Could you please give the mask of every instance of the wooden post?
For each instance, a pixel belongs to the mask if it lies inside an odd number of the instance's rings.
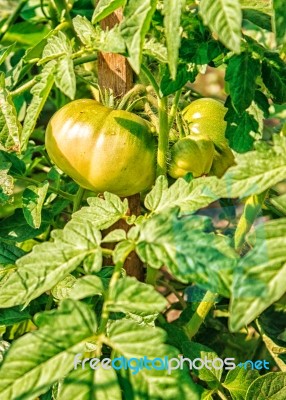
[[[99,84],[102,88],[111,89],[116,97],[121,97],[133,87],[133,72],[126,58],[120,55],[111,53],[99,53],[98,64],[98,76]],[[135,252],[132,252],[127,259],[124,265],[124,267],[128,275],[136,277],[140,281],[144,281],[144,269],[141,261]],[[101,23],[101,27],[104,29],[113,27],[122,20],[122,9],[118,9],[112,14],[104,19]],[[129,209],[128,213],[131,215],[140,215],[141,211],[140,202],[140,195],[137,194],[132,196],[128,197]],[[120,220],[105,232],[108,232],[116,228],[127,231],[131,228],[124,220]]]

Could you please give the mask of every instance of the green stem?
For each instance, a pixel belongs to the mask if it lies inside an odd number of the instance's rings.
[[[160,95],[160,91],[159,86],[156,81],[155,78],[147,67],[143,64],[141,66],[141,70],[146,77],[149,81],[153,88],[155,92],[159,99],[161,97]]]
[[[167,97],[163,97],[158,99],[158,103],[159,107],[158,106],[159,116],[159,135],[158,142],[157,165],[157,176],[165,175],[167,171],[167,157],[169,141],[169,129],[168,118],[167,101]]]
[[[156,285],[156,281],[158,276],[158,270],[155,269],[150,267],[151,266],[147,266],[146,283],[154,286]]]
[[[238,252],[240,250],[245,240],[246,235],[250,230],[257,216],[260,211],[265,199],[266,195],[268,191],[265,191],[258,195],[253,195],[248,197],[245,203],[245,206],[243,212],[239,221],[235,232],[234,241],[235,248]]]
[[[34,86],[36,82],[36,79],[34,78],[24,84],[13,91],[10,92],[10,95],[13,97],[21,94],[28,90]]]
[[[219,397],[223,400],[228,400],[228,399],[225,394],[224,394],[222,390],[218,390],[217,393]]]
[[[28,1],[29,0],[22,0],[18,5],[14,11],[9,17],[5,23],[2,26],[0,30],[0,42],[4,36],[9,29],[11,27],[18,17],[22,10],[22,9]]]
[[[74,60],[74,64],[75,66],[78,65],[93,61],[95,61],[97,58],[97,53],[95,53],[85,56],[80,57]]]
[[[75,196],[74,195],[73,204],[73,213],[79,210],[80,207],[82,202],[85,191],[85,189],[80,186]]]
[[[146,89],[144,85],[140,84],[137,84],[123,96],[118,106],[118,109],[125,109],[127,104],[130,99],[131,98],[141,94],[145,94],[146,93]]]
[[[209,291],[207,291],[203,299],[198,306],[195,312],[190,320],[185,326],[185,330],[187,335],[188,335],[189,339],[191,339],[196,335],[210,310],[214,306],[217,299],[218,295]]]
[[[169,129],[171,129],[172,128],[177,111],[180,98],[182,90],[183,89],[179,89],[175,94],[173,102],[169,115]]]
[[[74,201],[74,196],[68,193],[56,188],[52,186],[49,186],[48,191],[52,192],[72,202]],[[34,179],[19,175],[14,175],[15,179],[32,184],[37,186],[41,184],[42,183]]]

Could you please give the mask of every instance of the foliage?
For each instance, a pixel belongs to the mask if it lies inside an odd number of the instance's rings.
[[[286,20],[283,1],[193,0],[101,0],[97,2],[86,0],[23,0],[0,2],[0,353],[0,396],[1,400],[138,399],[285,399],[286,361],[285,311],[286,180],[286,78],[285,55]],[[83,190],[51,162],[44,146],[46,125],[55,111],[74,99],[92,98],[92,94],[107,106],[135,112],[147,120],[158,140],[158,176],[151,190],[141,193],[141,215],[133,215],[127,200],[110,193],[96,193]],[[176,180],[166,174],[170,145],[188,135],[181,111],[193,100],[202,97],[197,80],[206,77],[209,71],[225,74],[224,88],[213,96],[225,101],[228,142],[234,153],[236,162],[221,178],[206,176],[195,178],[190,174]],[[235,359],[235,368],[230,370],[183,368],[179,369],[141,368],[136,374],[132,368],[97,369],[74,367],[74,359],[79,354],[84,358],[125,358],[134,360],[146,357],[157,366],[160,359],[176,359],[180,355],[192,359]],[[126,56],[134,71],[135,86],[120,99],[98,85],[98,52],[109,52]],[[143,263],[146,277],[144,283],[127,275],[123,263],[135,253]],[[113,27],[104,31],[101,21],[122,7],[123,20]],[[250,369],[244,364],[248,359],[252,363],[260,361],[259,367]],[[126,228],[112,226],[123,219]]]

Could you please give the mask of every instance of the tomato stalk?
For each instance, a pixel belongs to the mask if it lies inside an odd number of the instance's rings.
[[[28,1],[29,0],[22,0],[18,5],[15,10],[9,17],[5,23],[4,23],[0,29],[0,42],[6,33],[16,20],[20,14],[23,8]]]
[[[159,116],[159,133],[158,142],[157,165],[157,177],[161,175],[166,175],[167,171],[167,159],[169,139],[169,131],[168,116],[167,101],[167,97],[163,97],[158,100],[159,108],[158,106]]]
[[[74,195],[73,206],[73,213],[79,210],[80,207],[82,202],[85,191],[85,189],[80,186],[75,196]]]
[[[204,297],[198,306],[195,312],[190,320],[185,326],[184,328],[187,335],[188,335],[189,339],[191,339],[196,335],[209,312],[215,304],[216,300],[217,302],[218,295],[209,291],[207,291]]]

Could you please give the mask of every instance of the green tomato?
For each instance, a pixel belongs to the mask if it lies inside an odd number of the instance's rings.
[[[214,144],[218,147],[223,146],[228,143],[225,137],[225,132],[227,124],[224,120],[225,115],[227,110],[222,103],[218,101],[211,98],[203,98],[194,101],[184,109],[182,113],[184,120],[188,123],[190,134],[195,135],[207,137],[212,140]]]
[[[186,137],[177,141],[171,149],[171,158],[169,167],[168,172],[171,177],[176,178],[185,176],[188,172],[192,173],[194,177],[197,177],[208,174],[212,165],[214,154],[214,147],[213,142],[209,140],[204,138],[200,138],[190,135]]]
[[[234,165],[234,156],[228,144],[228,141],[225,136],[225,132],[227,125],[226,121],[224,119],[227,110],[221,102],[211,98],[203,98],[194,101],[182,111],[184,119],[188,124],[189,130],[192,135],[201,138],[209,139],[213,142],[215,149],[213,163],[209,173],[211,175],[222,176],[230,166]]]
[[[46,149],[53,162],[64,172],[72,178],[82,187],[97,192],[108,191],[122,197],[129,196],[149,188],[154,183],[156,170],[156,141],[150,130],[148,123],[138,116],[129,112],[120,110],[114,110],[106,107],[94,100],[88,99],[81,99],[69,103],[56,112],[49,122],[46,133]]]

